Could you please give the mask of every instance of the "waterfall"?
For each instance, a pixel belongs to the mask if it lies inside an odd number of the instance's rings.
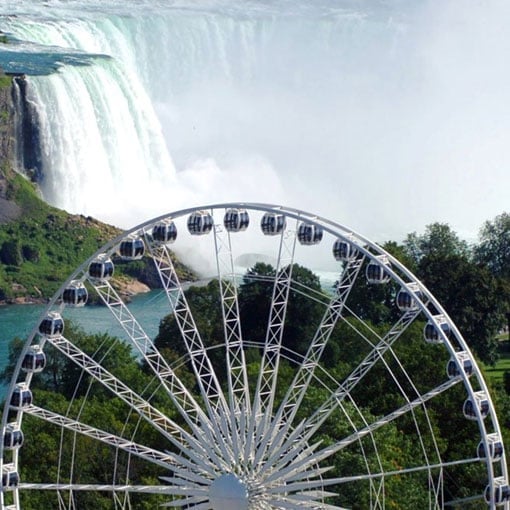
[[[126,226],[155,214],[200,203],[242,200],[281,202],[333,217],[379,239],[395,238],[433,221],[447,221],[462,232],[471,232],[506,205],[504,187],[490,184],[508,180],[504,134],[510,127],[510,119],[495,114],[508,98],[507,71],[496,63],[510,50],[503,20],[509,8],[497,0],[492,12],[471,1],[460,11],[453,0],[447,0],[439,11],[432,2],[375,1],[365,5],[349,0],[250,1],[239,5],[231,0],[203,0],[195,2],[133,0],[93,2],[48,0],[43,8],[28,0],[8,1],[0,7],[4,30],[19,41],[12,51],[51,62],[51,72],[28,76],[27,98],[37,114],[41,148],[42,190],[46,200],[60,207]],[[485,213],[469,206],[481,193],[487,199]]]
[[[123,64],[120,60],[105,55],[97,57],[87,65],[68,65],[46,76],[31,76],[26,87],[26,100],[31,106],[32,114],[37,120],[41,153],[40,170],[43,176],[40,184],[43,195],[50,203],[74,213],[88,214],[119,224],[128,223],[141,213],[144,201],[151,203],[150,190],[172,187],[175,179],[175,171],[162,134],[160,125],[151,102],[134,68]],[[88,22],[62,23],[45,21],[20,24],[16,19],[18,35],[37,43],[93,53],[87,46],[96,46],[99,40],[97,27]]]
[[[66,65],[46,76],[30,76],[26,99],[36,108],[42,149],[42,193],[49,202],[66,209],[124,224],[155,206],[163,212],[171,203],[184,206],[197,201],[244,200],[286,201],[302,191],[303,182],[317,164],[333,176],[335,162],[323,158],[317,144],[336,150],[335,118],[327,114],[346,110],[346,100],[340,92],[354,85],[346,74],[361,54],[356,41],[361,37],[367,44],[392,46],[399,30],[383,31],[383,38],[368,34],[379,30],[377,21],[368,21],[352,10],[341,9],[325,18],[323,10],[295,11],[290,15],[269,9],[245,14],[218,8],[210,10],[166,9],[133,15],[95,12],[76,17],[74,12],[48,18],[10,19],[9,29],[18,39],[62,52],[77,51],[94,57],[85,65]],[[312,205],[317,195],[304,200]],[[321,192],[318,186],[306,194]],[[331,99],[330,103],[316,98],[320,96]]]

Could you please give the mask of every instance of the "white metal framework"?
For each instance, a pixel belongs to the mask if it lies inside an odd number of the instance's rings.
[[[49,303],[25,343],[16,366],[2,416],[0,451],[0,510],[18,510],[35,494],[52,494],[53,508],[78,509],[85,493],[109,494],[111,508],[134,509],[145,498],[154,498],[160,506],[201,510],[229,510],[391,508],[396,497],[403,507],[453,508],[476,500],[490,508],[510,508],[510,492],[504,445],[490,394],[465,340],[440,304],[414,275],[381,247],[344,226],[299,210],[266,204],[228,203],[182,210],[150,220],[111,240],[72,274]],[[159,290],[143,306],[126,301],[115,282],[114,265],[143,258],[152,263],[160,284]],[[220,313],[214,318],[201,316],[186,294],[173,253],[179,254],[184,263],[190,250],[206,263],[193,268],[207,283],[212,307],[217,306]],[[46,404],[33,383],[47,371],[50,358],[51,367],[72,366],[77,375],[65,407]],[[87,311],[89,325],[95,314],[107,314],[107,323],[117,328],[96,351],[65,330],[65,321]],[[58,436],[54,465],[42,469],[36,479],[24,478],[27,456],[44,447],[36,423]],[[451,417],[463,424],[458,436],[473,442],[469,455],[445,446],[440,432]],[[139,377],[119,376],[115,367],[114,346],[120,341],[130,346]],[[90,480],[80,470],[84,448],[104,452],[105,473]],[[123,423],[104,423],[90,411],[100,397],[116,405]],[[165,349],[154,344],[159,320],[173,320],[178,332]],[[406,349],[412,341],[417,354],[431,353],[438,366],[423,371]],[[366,314],[371,305],[388,309],[384,323],[372,325]],[[242,293],[257,288],[256,301],[243,308]],[[370,391],[389,398],[377,409],[367,396]],[[457,402],[455,417],[442,414],[442,402]],[[314,283],[302,278],[303,266],[320,276]],[[249,329],[257,306],[258,331]],[[96,304],[83,307],[88,296]],[[460,487],[470,476],[474,483]],[[149,381],[142,388],[137,381]]]

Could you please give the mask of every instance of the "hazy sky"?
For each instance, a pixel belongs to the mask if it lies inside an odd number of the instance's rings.
[[[229,174],[223,181],[220,172],[210,183],[237,190],[235,171],[255,173],[261,168],[260,180],[273,187],[275,198],[338,219],[377,239],[397,238],[435,221],[449,222],[462,236],[473,237],[483,221],[509,209],[510,72],[504,61],[510,52],[510,38],[505,21],[510,19],[510,4],[502,2],[444,1],[440,2],[416,2],[405,8],[394,3],[390,8],[375,7],[355,16],[322,17],[275,22],[263,41],[254,37],[256,51],[248,71],[231,63],[234,77],[207,69],[196,70],[186,89],[177,89],[172,105],[173,120],[162,121],[177,169],[194,168],[187,176],[197,174],[194,157],[209,158],[209,165]],[[251,189],[240,196],[257,195]]]

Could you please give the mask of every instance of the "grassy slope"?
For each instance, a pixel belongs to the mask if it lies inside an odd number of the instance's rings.
[[[109,239],[117,234],[119,230],[89,218],[69,214],[48,205],[38,197],[34,185],[19,175],[13,174],[8,180],[7,198],[16,202],[22,211],[20,218],[0,226],[0,299],[10,299],[21,296],[38,298],[51,296],[73,270]]]

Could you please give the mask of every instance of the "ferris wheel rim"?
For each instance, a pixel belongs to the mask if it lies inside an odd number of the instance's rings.
[[[435,316],[440,315],[446,319],[451,327],[456,339],[464,350],[470,354],[467,344],[453,322],[433,296],[410,271],[381,247],[376,244],[344,226],[298,209],[289,208],[277,205],[239,202],[232,202],[193,207],[162,215],[142,223],[122,233],[104,245],[83,263],[64,283],[49,302],[42,316],[49,310],[54,308],[63,291],[71,281],[81,278],[87,266],[100,254],[111,255],[122,240],[134,234],[146,233],[147,229],[160,221],[167,219],[177,219],[201,210],[210,211],[222,210],[229,208],[243,208],[251,211],[266,212],[279,212],[296,221],[296,225],[301,221],[320,226],[331,235],[351,242],[361,254],[371,260],[376,261],[381,257],[387,257],[390,263],[387,270],[392,280],[412,294],[414,298],[418,297],[414,285],[418,285],[419,290],[425,299],[417,299],[421,312],[430,320],[434,321]],[[478,366],[474,363],[474,374],[479,385],[489,400],[490,415],[497,432],[501,438],[501,433],[490,396]],[[25,343],[11,382],[8,393],[9,398],[12,393],[21,372],[21,361],[37,334],[36,325]],[[465,387],[470,397],[474,398],[475,392],[467,375],[461,371],[461,375]],[[456,351],[449,339],[440,331],[443,337],[443,344],[452,356]],[[2,419],[2,429],[5,433],[9,406],[7,400]],[[486,441],[488,435],[483,425],[483,420],[478,419],[482,439]],[[488,462],[489,481],[493,482],[492,464]],[[3,462],[3,445],[0,443],[0,469]],[[432,304],[438,315],[429,311],[428,304]],[[28,374],[25,380],[30,387],[32,374]],[[224,411],[228,411],[228,403],[217,404],[224,407]],[[507,479],[506,466],[502,476]],[[17,463],[17,451],[14,455],[14,462]]]

